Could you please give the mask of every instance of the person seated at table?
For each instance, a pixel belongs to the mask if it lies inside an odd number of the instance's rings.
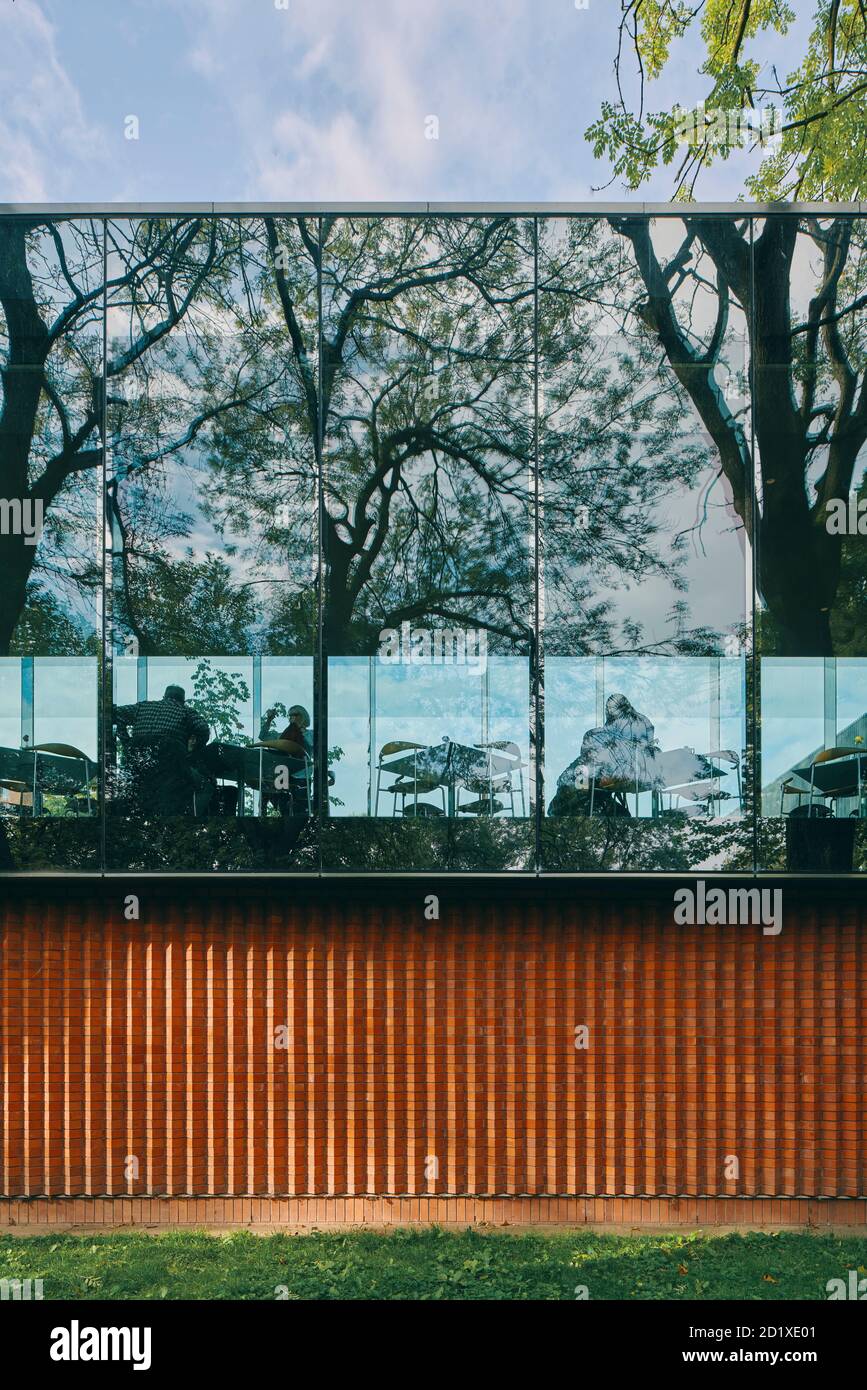
[[[277,710],[275,706],[266,711],[261,724],[259,735],[259,742],[278,740],[295,743],[312,757],[313,749],[312,740],[309,733],[310,717],[306,709],[300,705],[294,705],[289,708],[287,715],[289,722],[280,732],[276,732]]]
[[[313,741],[309,732],[311,716],[302,705],[291,705],[287,713],[288,723],[281,731],[277,732],[277,709],[273,706],[265,712],[259,732],[259,743],[272,743],[277,741],[294,745],[298,750],[297,756],[286,750],[274,750],[285,754],[285,764],[290,775],[290,787],[285,791],[267,793],[267,801],[274,803],[282,815],[308,815],[308,790],[307,786],[308,762],[313,756]]]
[[[556,793],[549,806],[548,815],[589,815],[592,800],[593,811],[604,815],[629,816],[626,794],[636,788],[641,791],[660,789],[664,783],[658,764],[658,749],[652,724],[623,694],[611,694],[606,703],[605,724],[584,733],[579,755],[558,777]]]
[[[193,765],[197,751],[206,745],[210,736],[209,726],[202,716],[185,705],[185,690],[177,685],[168,685],[161,699],[140,701],[134,704],[114,707],[112,719],[119,732],[133,782],[133,795],[140,809],[147,813],[162,815],[189,814],[193,809],[194,795],[206,797],[207,791]]]

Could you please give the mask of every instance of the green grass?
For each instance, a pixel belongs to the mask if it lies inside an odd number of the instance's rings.
[[[244,1232],[222,1236],[179,1230],[164,1234],[56,1235],[0,1238],[0,1278],[43,1278],[44,1299],[111,1300],[130,1298],[179,1299],[274,1300],[281,1285],[292,1299],[574,1300],[577,1286],[587,1286],[590,1299],[712,1299],[765,1300],[826,1299],[826,1282],[853,1269],[867,1272],[867,1239],[796,1233],[605,1235],[588,1232],[541,1234],[499,1234],[474,1230],[453,1234],[436,1229],[399,1229],[389,1233],[369,1232],[259,1236]]]

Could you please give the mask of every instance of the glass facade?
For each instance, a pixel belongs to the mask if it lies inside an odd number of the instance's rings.
[[[867,641],[864,630],[867,529],[867,367],[864,223],[855,216],[758,215],[743,210],[558,216],[491,212],[76,216],[0,216],[0,868],[8,871],[621,873],[846,872],[867,868]]]

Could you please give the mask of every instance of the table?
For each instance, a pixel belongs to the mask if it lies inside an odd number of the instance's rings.
[[[207,745],[202,751],[202,761],[213,776],[235,782],[238,788],[237,814],[243,817],[244,787],[248,786],[260,792],[260,816],[264,814],[262,799],[263,784],[269,779],[273,787],[277,769],[281,767],[287,768],[291,778],[307,775],[306,761],[301,758],[296,758],[283,752],[259,746],[242,746],[216,741]]]
[[[694,803],[714,800],[714,786],[734,768],[725,769],[715,765],[707,755],[697,753],[688,747],[660,752],[658,760],[664,783],[659,794],[668,794]],[[718,793],[724,799],[729,793]]]
[[[857,754],[819,763],[813,762],[794,769],[791,776],[796,776],[810,784],[810,797],[815,789],[825,795],[833,795],[844,798],[850,797],[859,799],[859,816],[863,815],[862,790],[867,790],[867,751],[863,754]]]
[[[90,785],[96,765],[84,756],[70,756],[53,753],[36,748],[22,748],[0,747],[0,781],[22,783],[33,796],[32,815],[41,814],[41,801],[43,793],[67,795],[80,791],[86,792],[90,804]]]
[[[638,794],[651,792],[653,797],[651,813],[657,815],[659,807],[659,798],[666,793],[694,801],[710,798],[715,782],[727,775],[727,770],[716,766],[706,755],[698,754],[690,747],[657,751],[652,763],[653,777],[615,778],[597,775],[597,769],[590,763],[574,768],[575,786],[582,790],[589,788],[591,794],[590,811],[592,816],[595,790],[615,790],[636,796],[636,815]]]
[[[448,816],[453,817],[456,813],[456,788],[462,782],[475,778],[486,778],[507,773],[520,765],[520,760],[502,750],[458,743],[446,737],[438,744],[399,754],[383,762],[382,770],[412,779],[418,774],[433,778],[447,789]]]

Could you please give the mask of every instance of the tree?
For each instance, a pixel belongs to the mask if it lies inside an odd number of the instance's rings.
[[[535,658],[535,511],[543,533],[551,642],[572,651],[719,651],[721,635],[692,622],[681,570],[686,538],[672,538],[655,513],[674,488],[692,488],[707,471],[707,450],[696,434],[685,394],[661,367],[658,344],[630,308],[642,285],[626,243],[602,221],[578,220],[556,225],[529,218],[248,219],[224,225],[221,237],[235,251],[166,341],[126,373],[109,419],[115,478],[115,618],[139,638],[139,651],[191,651],[201,625],[178,626],[189,612],[186,583],[206,562],[201,537],[211,530],[224,557],[223,592],[255,595],[256,612],[244,606],[243,650],[314,652],[319,523],[325,562],[321,602],[327,654],[371,655],[383,629],[411,625],[484,628],[494,651]],[[649,576],[680,596],[675,621],[663,637],[612,615],[609,595]],[[512,863],[526,851],[525,831],[496,824],[490,836]],[[536,353],[542,365],[538,440],[534,436]],[[239,651],[225,628],[208,650]],[[460,858],[456,840],[449,829],[443,852]],[[545,480],[536,497],[535,451]],[[328,703],[327,687],[316,696],[319,716]],[[578,511],[587,505],[589,525],[578,525]],[[320,472],[324,507],[316,514]]]
[[[207,279],[220,271],[217,225],[194,217],[136,223],[129,255],[118,256],[116,246],[104,246],[102,222],[91,220],[81,223],[23,216],[0,218],[0,382],[0,495],[43,510],[47,530],[40,546],[30,544],[20,528],[0,535],[0,653],[8,652],[33,579],[51,571],[54,581],[85,597],[92,628],[95,590],[101,579],[101,559],[94,553],[95,488],[104,456],[101,436],[104,396],[108,401],[119,377],[150,354],[181,322]],[[120,351],[103,359],[103,302],[108,295],[118,311],[135,304],[135,329]]]
[[[867,180],[867,10],[862,0],[818,0],[804,53],[788,73],[779,73],[776,62],[764,63],[758,51],[763,35],[784,39],[796,17],[794,8],[780,0],[622,0],[614,69],[616,97],[603,103],[600,116],[585,132],[597,156],[609,160],[613,179],[621,179],[632,191],[645,183],[659,165],[674,165],[674,198],[692,199],[702,172],[717,158],[724,160],[745,145],[763,154],[758,171],[746,181],[747,192],[757,200],[849,201],[863,198]],[[708,86],[701,106],[687,115],[676,105],[652,111],[647,104],[652,84],[669,75],[674,45],[698,30],[705,55],[700,71]],[[635,74],[627,72],[627,55],[632,52]]]
[[[129,363],[107,414],[113,461],[108,503],[112,529],[113,617],[116,637],[133,636],[142,654],[184,652],[237,653],[263,649],[286,652],[312,650],[316,605],[316,444],[294,372],[294,358],[264,293],[272,276],[255,263],[263,225],[229,218],[219,223],[219,268],[201,285],[185,316],[146,358]],[[121,304],[112,305],[116,354],[124,354],[157,289],[141,279]],[[316,357],[316,273],[311,284],[293,286],[308,301],[304,324]],[[124,259],[135,254],[125,223],[110,224],[110,233]]]
[[[865,302],[863,236],[857,221],[769,216],[754,232],[749,219],[694,217],[683,218],[683,238],[675,254],[663,261],[654,248],[652,224],[644,217],[614,217],[611,224],[630,242],[645,290],[639,313],[659,342],[714,445],[735,506],[758,553],[758,586],[769,615],[763,650],[781,655],[831,655],[833,614],[840,595],[842,537],[828,532],[828,501],[847,497],[856,477],[856,463],[867,439],[867,378],[861,308]],[[747,330],[751,368],[752,432],[729,408],[716,376],[726,321],[733,303],[740,309]],[[708,255],[716,276],[717,316],[713,327],[700,342],[675,303],[674,286],[693,273],[696,247]],[[759,467],[758,507],[753,506],[753,469]],[[810,276],[812,290],[806,303],[800,286]]]
[[[290,220],[265,217],[227,226],[223,236],[237,250],[225,277],[211,280],[174,335],[127,374],[123,401],[111,414],[115,475],[110,504],[116,520],[117,615],[139,640],[139,650],[169,650],[178,565],[204,562],[181,548],[185,537],[209,524],[229,563],[234,586],[255,594],[259,616],[248,637],[271,651],[313,651],[317,597],[317,523],[327,564],[322,600],[326,647],[331,654],[374,653],[380,631],[404,622],[482,628],[502,651],[533,645],[532,506],[534,338],[534,223],[507,218]],[[544,506],[550,574],[583,575],[581,606],[563,604],[561,617],[588,651],[604,639],[603,575],[673,574],[678,558],[647,522],[647,509],[673,485],[695,476],[699,453],[677,433],[685,410],[669,393],[660,405],[653,343],[633,337],[603,362],[592,323],[600,307],[617,316],[616,296],[638,280],[620,245],[592,222],[577,222],[547,264],[548,285],[539,320],[542,356],[558,361],[558,386],[540,422],[539,446],[547,472]],[[583,533],[575,524],[584,489],[598,519]],[[159,604],[169,616],[155,647],[147,644]],[[620,526],[600,526],[602,491]],[[317,516],[317,485],[321,470],[325,506]],[[632,457],[638,435],[644,439],[644,457]],[[582,472],[575,467],[578,454],[593,462]]]
[[[867,382],[861,314],[865,306],[863,232],[858,220],[772,216],[762,220],[692,216],[684,210],[682,243],[673,255],[656,253],[652,225],[642,217],[612,218],[611,225],[630,241],[645,291],[640,313],[682,384],[717,452],[739,514],[758,555],[758,591],[767,611],[763,617],[763,650],[781,655],[827,655],[833,651],[838,608],[849,609],[848,640],[852,641],[851,565],[841,569],[845,538],[827,532],[828,503],[847,496],[860,480],[859,454],[867,439]],[[657,167],[678,159],[674,198],[690,200],[703,167],[735,150],[752,113],[772,99],[783,107],[776,144],[746,188],[759,199],[860,197],[867,150],[867,10],[856,0],[836,0],[818,5],[804,60],[789,78],[766,85],[750,48],[764,32],[786,33],[794,15],[776,0],[711,0],[695,7],[658,0],[623,0],[615,72],[617,95],[587,133],[597,156],[607,155],[630,188],[638,188]],[[680,110],[648,112],[644,86],[666,73],[674,44],[700,22],[709,90],[686,146],[677,144],[685,125]],[[720,346],[732,306],[743,314],[749,343],[751,411],[749,420],[735,419],[717,385]],[[717,327],[698,336],[674,299],[685,276],[697,281],[695,253],[708,258],[717,293]],[[631,45],[638,67],[637,107],[626,97],[625,53]]]

